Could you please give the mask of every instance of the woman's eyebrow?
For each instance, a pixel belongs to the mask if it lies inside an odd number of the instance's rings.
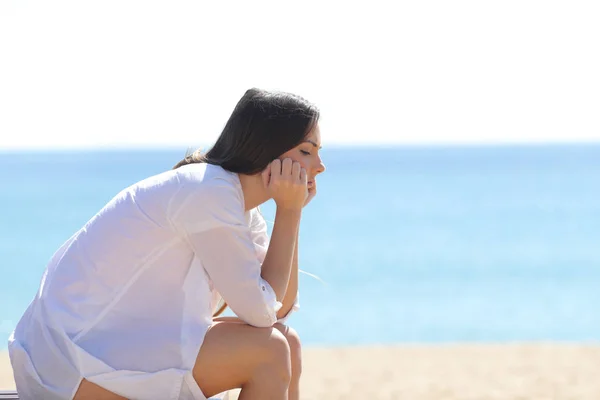
[[[314,147],[320,149],[318,150],[322,149],[322,146],[318,146],[316,143],[311,140],[304,140],[304,142],[307,142],[313,145]]]

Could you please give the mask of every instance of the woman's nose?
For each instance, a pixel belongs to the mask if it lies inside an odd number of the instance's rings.
[[[318,162],[318,166],[317,166],[315,175],[319,174],[325,171],[326,169],[326,168],[321,159],[319,158]]]

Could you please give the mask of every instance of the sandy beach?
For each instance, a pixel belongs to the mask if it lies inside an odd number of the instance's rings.
[[[477,400],[600,400],[600,346],[569,344],[541,343],[521,344],[402,345],[398,346],[326,348],[305,348],[304,353],[304,369],[302,381],[302,399],[346,399]],[[7,354],[0,353],[0,388],[13,388],[14,384]]]

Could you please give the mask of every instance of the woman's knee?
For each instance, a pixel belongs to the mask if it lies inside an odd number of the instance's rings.
[[[280,375],[283,380],[290,381],[292,372],[291,351],[287,337],[278,329],[272,329],[271,335],[265,350],[267,355],[265,363],[269,369],[274,369]]]
[[[287,339],[282,332],[273,327],[267,328],[255,327],[237,322],[218,322],[211,327],[205,336],[197,357],[193,370],[194,377],[203,392],[209,396],[234,388],[238,388],[254,384],[273,387],[288,387],[292,379],[290,347]]]
[[[275,324],[275,328],[283,334],[286,340],[290,350],[290,360],[292,368],[292,371],[295,376],[299,376],[301,374],[302,366],[302,349],[301,340],[297,331],[290,327],[282,324]]]

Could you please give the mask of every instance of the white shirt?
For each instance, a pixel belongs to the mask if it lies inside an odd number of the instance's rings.
[[[266,224],[257,209],[245,212],[243,194],[238,175],[217,166],[202,163],[184,166],[144,180],[122,191],[54,254],[43,276],[39,290],[9,339],[9,350],[18,390],[22,399],[71,399],[84,378],[120,395],[132,399],[205,399],[190,373],[221,296],[239,318],[256,327],[269,327],[278,321],[276,314],[281,307],[271,286],[261,278],[261,266],[266,254],[268,243]]]

